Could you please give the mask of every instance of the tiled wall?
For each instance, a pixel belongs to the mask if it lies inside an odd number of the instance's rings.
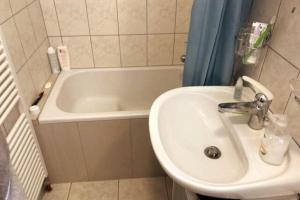
[[[40,0],[44,16],[47,31],[51,45],[56,46],[63,43],[69,47],[71,59],[71,67],[76,68],[109,67],[132,66],[165,65],[182,64],[179,59],[182,54],[185,54],[185,49],[191,9],[193,0]]]
[[[39,0],[0,0],[0,22],[12,61],[14,65],[25,100],[28,105],[31,104],[36,96],[41,90],[44,84],[48,79],[51,73],[46,51],[49,45],[49,44]]]
[[[289,131],[300,144],[300,105],[296,103],[294,97],[291,93],[289,87],[289,80],[296,78],[300,78],[300,0],[256,0],[253,7],[252,16],[253,20],[268,22],[272,16],[277,15],[277,20],[271,40],[263,51],[262,56],[258,65],[253,67],[244,67],[245,73],[257,79],[271,90],[275,96],[275,98],[271,106],[271,110],[276,113],[286,113],[289,118]]]

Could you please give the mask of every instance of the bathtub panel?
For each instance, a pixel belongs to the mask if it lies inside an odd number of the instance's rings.
[[[153,149],[151,145],[149,130],[148,125],[148,118],[143,118],[145,119],[132,119],[131,122],[131,134],[132,140],[133,170],[133,178],[147,177],[160,176],[165,175],[165,174],[160,165],[154,153]]]
[[[124,178],[128,178],[132,177],[132,165],[131,167],[132,159],[131,152],[129,120],[111,120],[107,121],[81,122],[78,123],[85,157],[87,165],[88,174],[89,180],[117,179]]]
[[[59,153],[57,150],[56,145],[54,141],[52,126],[48,124],[38,124],[38,122],[34,121],[33,122],[33,123],[36,133],[41,149],[45,162],[47,169],[49,178],[51,182],[56,183],[65,182],[66,177],[63,168],[61,164],[62,164],[59,160]]]
[[[58,123],[56,124],[51,124],[52,128],[53,132],[52,132],[55,144],[56,151],[58,152],[58,160],[62,167],[64,174],[64,178],[65,182],[84,181],[88,180],[87,172],[81,144],[78,128],[76,123]]]

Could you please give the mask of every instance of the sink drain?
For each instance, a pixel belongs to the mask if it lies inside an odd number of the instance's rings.
[[[205,148],[204,152],[207,157],[212,159],[216,159],[220,158],[222,154],[220,150],[216,147],[215,146],[211,146],[206,148]]]

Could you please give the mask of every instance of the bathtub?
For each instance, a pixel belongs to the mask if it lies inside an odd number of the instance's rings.
[[[150,107],[152,103],[159,95],[168,90],[181,86],[182,80],[182,66],[166,66],[164,67],[142,67],[122,68],[84,69],[77,69],[60,73],[58,78],[39,117],[39,123],[46,123],[67,122],[82,121],[87,121],[103,119],[118,119],[142,117],[148,116]]]
[[[39,121],[34,124],[49,174],[50,181],[54,183],[84,181],[93,180],[95,181],[113,179],[147,177],[164,176],[165,174],[156,158],[151,145],[148,124],[148,115],[151,104],[159,95],[168,90],[181,86],[182,78],[182,67],[178,66],[160,67],[111,68],[80,70],[73,70],[61,73],[58,78],[39,117]]]

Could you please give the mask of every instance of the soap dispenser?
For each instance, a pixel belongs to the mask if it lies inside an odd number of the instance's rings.
[[[239,100],[241,100],[243,89],[243,81],[242,77],[239,77],[235,85],[234,95],[234,99]]]
[[[259,152],[260,156],[262,160],[269,164],[274,165],[279,165],[283,162],[285,157],[288,150],[291,139],[291,137],[287,132],[286,127],[287,129],[287,119],[286,115],[277,114],[271,115],[273,114],[270,114],[268,123],[267,121],[264,136],[262,139],[261,146]]]

